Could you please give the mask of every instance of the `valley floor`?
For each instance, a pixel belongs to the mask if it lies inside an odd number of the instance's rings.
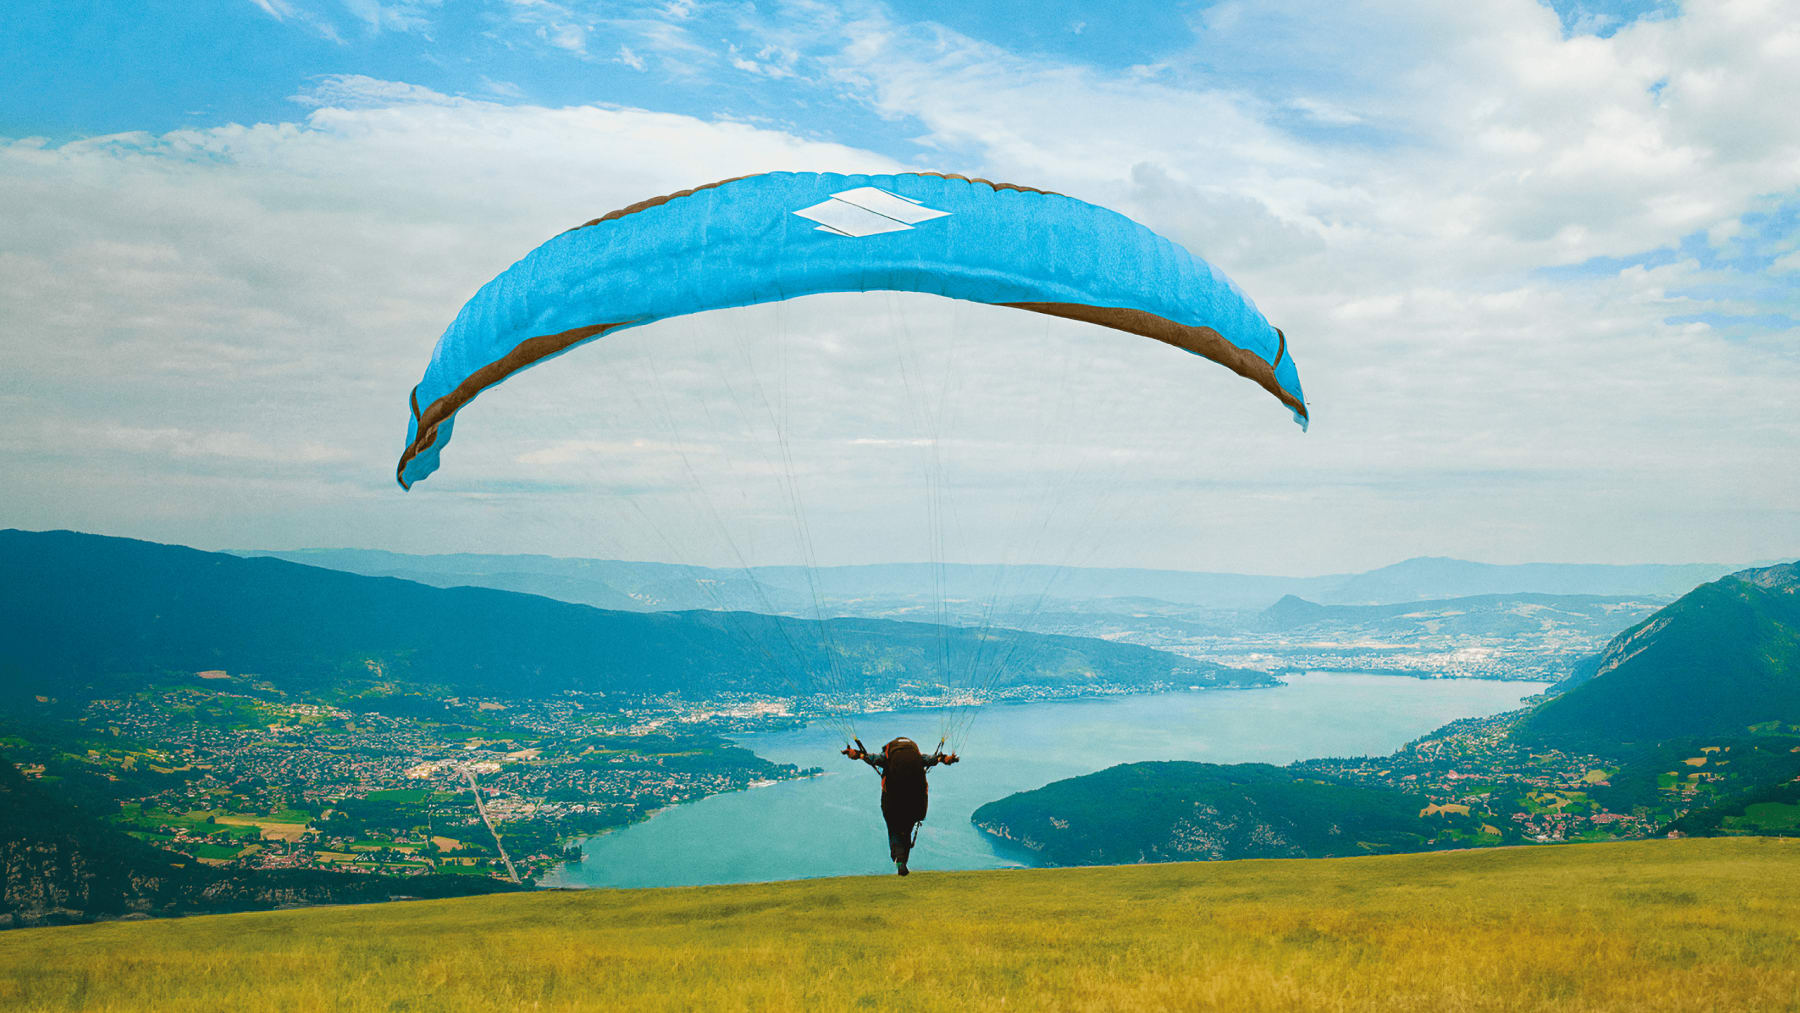
[[[1258,861],[916,875],[663,890],[556,892],[0,932],[0,1008],[26,1010],[264,1009],[303,1010],[683,1009],[1380,1010],[1798,1010],[1800,999],[1800,841],[1748,838],[1533,847],[1327,860]]]

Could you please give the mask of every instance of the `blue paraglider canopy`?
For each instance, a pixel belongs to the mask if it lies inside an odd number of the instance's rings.
[[[942,174],[845,175],[828,173],[771,173],[733,179],[634,204],[558,235],[482,287],[440,338],[423,378],[412,393],[411,421],[396,477],[405,488],[435,472],[458,410],[486,389],[520,370],[613,331],[681,315],[833,292],[910,291],[1041,312],[1147,336],[1212,360],[1257,383],[1289,408],[1303,427],[1309,415],[1285,338],[1233,283],[1205,261],[1122,215],[1060,194]]]

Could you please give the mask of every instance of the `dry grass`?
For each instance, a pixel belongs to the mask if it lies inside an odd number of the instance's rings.
[[[1315,861],[1271,861],[951,874],[687,889],[555,893],[0,932],[0,1008],[131,1010],[891,1009],[1166,1010],[1793,1010],[1800,1000],[1800,841],[1729,839],[1608,844]]]

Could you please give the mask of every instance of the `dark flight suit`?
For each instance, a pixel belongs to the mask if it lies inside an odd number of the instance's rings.
[[[881,755],[865,753],[861,759],[882,774],[881,808],[887,826],[892,860],[903,865],[909,856],[916,826],[925,819],[928,807],[928,787],[925,771],[943,761],[943,757],[935,753],[929,757],[910,751],[897,760],[891,760],[885,747]]]

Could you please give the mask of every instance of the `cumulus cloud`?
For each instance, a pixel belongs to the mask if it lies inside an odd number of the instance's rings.
[[[1640,254],[1731,223],[1800,185],[1800,124],[1769,97],[1800,90],[1799,33],[1777,4],[1742,2],[1699,6],[1678,18],[1635,22],[1605,39],[1566,33],[1553,13],[1525,0],[1463,4],[1223,3],[1200,15],[1195,53],[1155,79],[1027,57],[937,26],[897,24],[883,8],[867,5],[841,23],[841,49],[817,57],[879,109],[924,122],[927,142],[998,175],[1118,205],[1225,266],[1290,334],[1320,421],[1302,451],[1281,451],[1304,474],[1330,475],[1333,461],[1354,460],[1378,473],[1443,480],[1406,528],[1437,546],[1485,542],[1492,556],[1518,558],[1554,543],[1563,554],[1624,553],[1641,530],[1560,522],[1611,491],[1611,509],[1656,510],[1732,532],[1743,553],[1769,525],[1793,538],[1795,481],[1779,462],[1796,441],[1794,424],[1766,409],[1791,397],[1800,373],[1767,342],[1744,344],[1679,316],[1746,308],[1692,294],[1708,269],[1684,259],[1659,270],[1551,282],[1541,267]],[[1339,131],[1315,135],[1283,128],[1280,112],[1329,92]],[[1381,499],[1345,489],[1330,507],[1360,529],[1383,525]]]
[[[1554,13],[1529,0],[1351,5],[1292,1],[1214,4],[1201,15],[1195,52],[1170,64],[1210,67],[1147,83],[1135,76],[1019,55],[934,25],[900,24],[876,5],[838,24],[839,47],[816,56],[885,111],[922,120],[934,145],[1057,187],[1113,198],[1138,164],[1257,199],[1283,217],[1389,235],[1411,247],[1426,241],[1456,260],[1522,268],[1646,250],[1745,212],[1756,197],[1800,186],[1800,123],[1769,97],[1800,91],[1800,31],[1777,5],[1753,0],[1698,6],[1681,18],[1636,22],[1606,39],[1564,33]],[[1279,129],[1277,106],[1337,125],[1362,124],[1366,132],[1316,138]]]
[[[21,140],[0,146],[0,204],[9,227],[0,255],[7,368],[0,382],[0,430],[9,464],[8,523],[59,527],[113,504],[101,528],[213,545],[302,540],[342,542],[381,528],[403,541],[408,498],[391,493],[391,472],[405,423],[405,399],[438,332],[478,284],[556,232],[633,201],[743,172],[828,164],[878,170],[890,164],[879,156],[743,125],[622,109],[510,107],[347,78],[320,89],[346,101],[319,107],[301,123],[109,136],[56,146]],[[240,516],[229,534],[211,524],[223,485]],[[137,508],[151,498],[170,506],[155,513],[169,527],[145,528]],[[175,523],[182,502],[191,508],[192,525]]]

